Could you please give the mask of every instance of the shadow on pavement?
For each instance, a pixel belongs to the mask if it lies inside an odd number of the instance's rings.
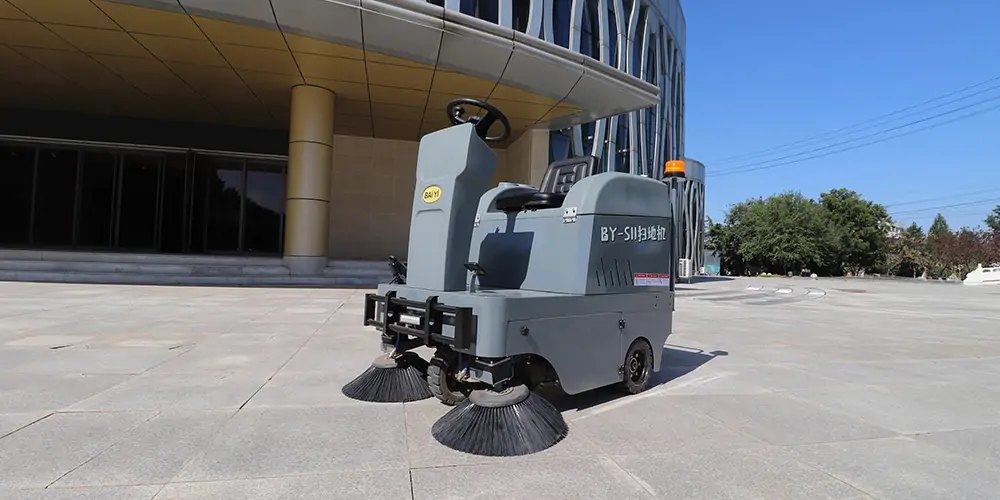
[[[724,276],[694,276],[691,281],[691,283],[699,283],[727,281],[732,281],[736,278]]]
[[[728,356],[728,352],[719,350],[708,352],[702,350],[667,344],[662,351],[662,359],[660,371],[652,374],[648,391],[658,386],[665,384],[690,373],[716,357]],[[611,402],[630,395],[614,385],[572,395],[565,394],[559,387],[549,387],[538,392],[554,404],[561,412],[570,410],[581,411],[592,407]]]

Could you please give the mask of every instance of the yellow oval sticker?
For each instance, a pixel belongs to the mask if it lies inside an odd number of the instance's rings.
[[[440,187],[432,185],[428,187],[423,191],[422,198],[424,202],[429,204],[434,203],[439,200],[442,194],[442,191]]]

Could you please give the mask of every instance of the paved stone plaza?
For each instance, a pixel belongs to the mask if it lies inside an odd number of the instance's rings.
[[[548,451],[522,458],[494,459],[459,454],[441,446],[430,437],[430,425],[448,409],[433,399],[412,404],[365,404],[343,398],[339,388],[365,368],[377,353],[377,335],[361,325],[364,290],[159,287],[0,283],[0,499],[309,499],[796,499],[987,499],[1000,492],[1000,288],[977,288],[946,284],[885,283],[862,280],[739,279],[681,285],[675,325],[656,387],[639,396],[620,398],[607,390],[558,400],[571,427],[568,438]]]

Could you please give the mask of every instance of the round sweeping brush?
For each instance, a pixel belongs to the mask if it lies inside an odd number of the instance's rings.
[[[556,444],[568,435],[568,427],[560,412],[547,400],[531,391],[524,384],[500,391],[475,390],[463,401],[435,422],[432,427],[432,435],[442,445],[455,450],[477,455],[494,456],[518,456],[539,452]]]
[[[349,398],[369,402],[399,403],[417,401],[432,397],[426,379],[426,362],[416,354],[408,352],[393,356],[385,353],[375,359],[370,367],[353,380],[343,386],[342,393]]]

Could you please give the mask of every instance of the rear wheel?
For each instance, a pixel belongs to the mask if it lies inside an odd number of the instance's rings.
[[[443,356],[437,353],[432,359],[427,370],[427,378],[429,389],[434,396],[446,405],[453,406],[464,401],[471,391],[471,387],[456,380],[454,376],[457,372],[457,360],[452,356]]]
[[[632,343],[627,352],[624,360],[622,388],[629,394],[637,394],[646,390],[649,386],[652,372],[653,362],[653,355],[652,350],[649,344],[645,339],[639,338]]]

